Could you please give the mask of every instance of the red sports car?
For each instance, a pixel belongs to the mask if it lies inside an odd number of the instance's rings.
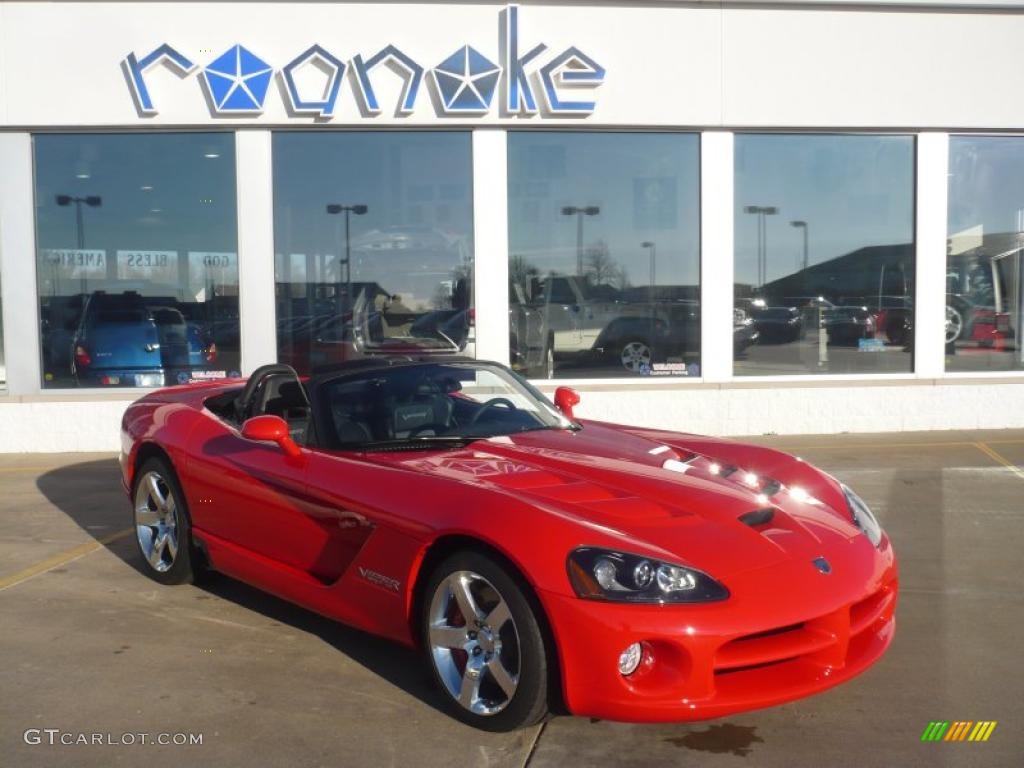
[[[210,567],[350,625],[420,649],[452,713],[481,729],[507,730],[538,722],[553,705],[579,715],[627,721],[680,721],[711,718],[807,696],[846,681],[878,660],[893,638],[898,573],[892,545],[863,501],[851,490],[806,462],[774,450],[718,439],[574,419],[575,392],[563,387],[552,402],[502,365],[477,361],[374,358],[340,365],[305,380],[283,364],[261,368],[246,381],[207,382],[155,391],[129,406],[123,421],[122,481],[132,501],[138,544],[152,577],[164,584],[188,583]]]

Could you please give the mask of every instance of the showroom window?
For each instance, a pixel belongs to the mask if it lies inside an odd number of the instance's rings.
[[[909,373],[912,369],[914,247],[914,139],[909,136],[857,135],[772,135],[738,134],[735,139],[735,202],[734,371],[740,375]]]
[[[1024,317],[1024,282],[1022,276],[1024,245],[1024,137],[981,137],[953,136],[950,140],[950,157],[946,278],[946,371],[1003,371],[1024,369],[1024,347],[1021,343],[1022,321]]]
[[[278,359],[303,372],[376,352],[429,354],[461,351],[471,354],[474,318],[472,299],[473,225],[471,136],[468,132],[277,132],[273,136],[275,265]]]
[[[199,378],[239,374],[239,334],[234,136],[229,133],[155,133],[35,135],[34,139],[38,285],[44,387],[112,387],[161,386]]]
[[[699,136],[683,133],[511,132],[508,137],[510,354],[513,367],[533,378],[562,378],[700,375]]]
[[[0,391],[6,390],[6,369],[4,349],[2,302],[2,297],[0,297]]]

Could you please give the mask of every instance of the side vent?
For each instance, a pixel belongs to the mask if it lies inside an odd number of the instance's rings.
[[[771,522],[774,516],[774,509],[770,508],[763,508],[765,509],[756,510],[746,513],[737,518],[740,522],[753,528],[761,526]]]

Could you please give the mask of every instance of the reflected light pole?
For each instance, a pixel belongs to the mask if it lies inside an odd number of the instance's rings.
[[[346,310],[351,313],[353,305],[351,291],[350,238],[350,214],[363,215],[368,212],[368,206],[364,204],[345,205],[334,203],[326,205],[326,212],[331,215],[345,213],[345,254],[346,296]],[[354,328],[354,316],[352,322]]]
[[[649,249],[649,280],[651,291],[651,295],[652,301],[654,296],[654,288],[656,284],[656,244],[652,241],[645,241],[641,243],[641,247]]]
[[[643,241],[640,246],[649,250],[649,279],[650,287],[649,298],[651,313],[650,344],[651,344],[652,360],[655,348],[656,336],[654,332],[656,324],[655,293],[656,275],[656,243],[652,241]]]
[[[80,251],[84,250],[85,237],[84,230],[84,222],[82,212],[83,203],[89,207],[99,207],[103,204],[100,196],[93,195],[82,197],[63,194],[57,194],[55,198],[56,204],[61,207],[67,207],[74,203],[76,211],[76,249]],[[81,279],[81,291],[84,295],[86,291],[86,279],[83,272]]]
[[[577,256],[577,267],[576,272],[577,276],[582,276],[583,272],[583,216],[594,216],[600,213],[600,208],[597,206],[587,206],[583,207],[573,206],[565,206],[561,208],[561,214],[567,216],[577,215],[577,242],[576,246]]]
[[[743,208],[745,213],[757,215],[758,233],[758,245],[757,249],[758,267],[758,286],[762,288],[767,281],[767,232],[766,228],[767,216],[779,214],[779,208],[775,206],[766,206],[748,205]]]
[[[802,268],[805,272],[809,267],[808,244],[808,225],[806,221],[802,220],[795,220],[790,222],[791,226],[802,230],[803,240],[803,255]]]

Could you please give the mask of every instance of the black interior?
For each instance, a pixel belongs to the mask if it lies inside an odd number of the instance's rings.
[[[410,361],[406,364],[352,365],[350,374],[332,372],[303,383],[291,367],[278,364],[266,366],[254,372],[244,388],[236,388],[207,400],[205,404],[210,411],[238,428],[248,419],[260,415],[274,415],[286,420],[292,437],[298,444],[317,444],[327,448],[356,448],[364,444],[415,439],[421,437],[485,437],[497,434],[508,434],[547,426],[535,413],[518,408],[506,397],[495,397],[481,401],[461,395],[462,379],[473,381],[473,371],[455,364],[418,365]]]
[[[300,381],[293,375],[284,373],[268,375],[257,391],[253,406],[253,415],[273,415],[284,419],[288,424],[291,438],[300,444],[306,444],[311,418],[311,410],[308,398]]]

